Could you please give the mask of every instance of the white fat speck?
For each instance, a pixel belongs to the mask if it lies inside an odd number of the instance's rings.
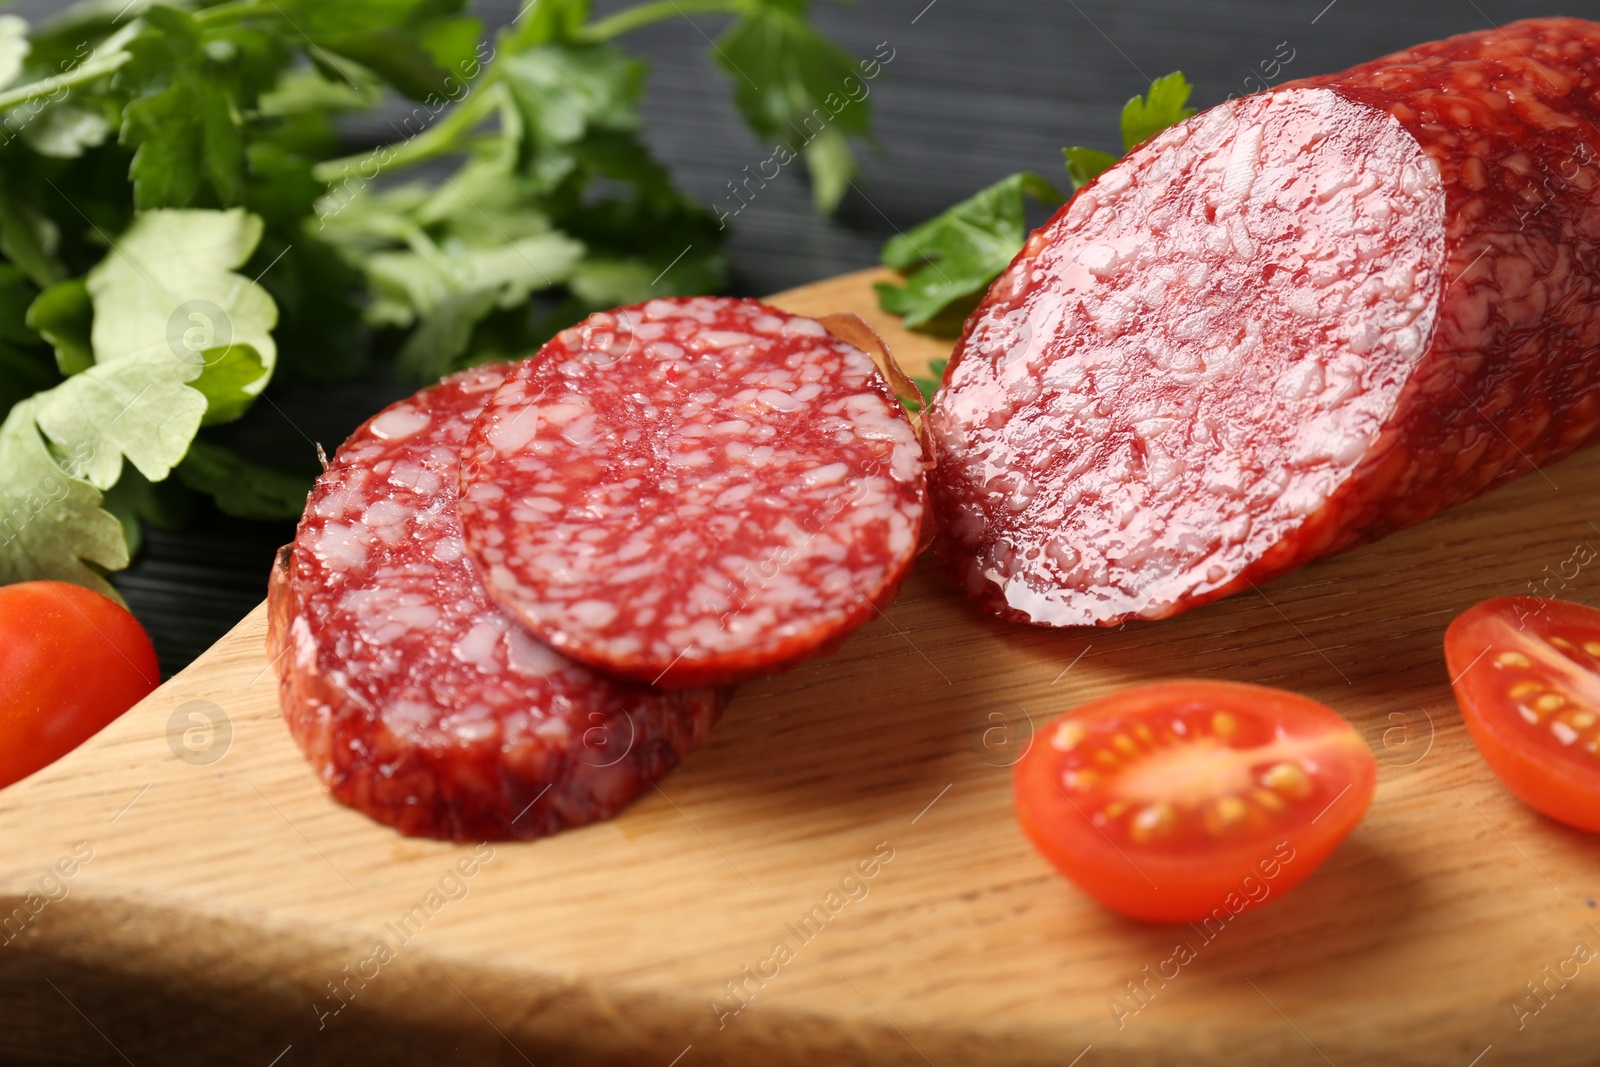
[[[514,670],[522,674],[546,677],[574,669],[573,664],[518,626],[512,625],[506,630],[505,639],[509,649],[506,662]]]
[[[401,736],[414,737],[431,728],[436,712],[435,706],[424,701],[402,698],[390,702],[384,710],[383,717],[385,723],[392,731]]]
[[[791,396],[778,390],[769,388],[761,390],[758,395],[759,400],[773,410],[784,412],[793,412],[802,410],[805,405]]]
[[[700,346],[710,349],[725,348],[752,343],[757,339],[748,333],[724,330],[710,330],[697,333],[696,339]]]
[[[452,646],[452,654],[465,662],[473,664],[485,671],[492,669],[496,663],[496,653],[501,646],[502,630],[487,620],[479,620]]]
[[[460,716],[450,716],[441,725],[459,740],[470,744],[490,740],[500,733],[499,725],[492,719]]]
[[[735,508],[747,501],[755,490],[755,486],[750,483],[746,482],[731,487],[724,491],[715,498],[714,507],[721,509]]]
[[[313,543],[313,551],[321,561],[334,571],[360,567],[367,559],[367,549],[361,540],[366,528],[334,522],[328,522]]]
[[[499,454],[508,456],[520,452],[540,433],[540,410],[523,408],[493,421],[489,424],[486,434],[489,443]]]
[[[425,412],[405,407],[399,407],[384,412],[373,420],[369,428],[374,435],[386,441],[398,440],[415,435],[428,427],[431,420]]]
[[[615,605],[597,599],[589,599],[570,604],[566,611],[582,625],[596,629],[605,627],[616,618],[618,611]]]
[[[825,337],[830,336],[824,326],[820,323],[812,319],[796,317],[788,320],[784,323],[783,331],[784,337],[794,337],[798,336],[811,337]]]
[[[368,506],[363,513],[361,521],[369,527],[380,527],[401,524],[416,513],[414,508],[393,499],[381,499]]]
[[[1251,192],[1260,164],[1260,150],[1263,130],[1256,126],[1245,126],[1237,135],[1228,160],[1226,174],[1223,180],[1222,191],[1225,196],[1236,199],[1244,198]]]
[[[1280,374],[1276,391],[1284,400],[1298,400],[1315,395],[1321,391],[1324,382],[1321,362],[1312,357],[1298,361]]]
[[[835,462],[806,472],[802,475],[799,483],[802,488],[810,488],[837,484],[849,475],[849,468],[845,463]]]
[[[532,412],[533,417],[551,426],[564,426],[580,416],[589,413],[590,409],[588,405],[580,402],[556,403],[542,405]]]
[[[386,480],[392,486],[410,491],[419,496],[431,496],[438,492],[443,483],[439,475],[435,470],[419,463],[406,462],[396,464],[389,473]]]
[[[1091,244],[1078,253],[1076,261],[1091,273],[1097,276],[1106,276],[1121,264],[1115,248],[1108,244]]]
[[[389,618],[410,630],[427,630],[437,625],[441,616],[439,609],[433,605],[424,603],[399,606],[390,611]]]

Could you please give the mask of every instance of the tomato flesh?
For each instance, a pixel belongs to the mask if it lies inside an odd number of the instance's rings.
[[[1524,802],[1552,818],[1582,830],[1600,833],[1600,611],[1572,602],[1533,597],[1505,597],[1482,602],[1455,619],[1446,632],[1445,653],[1455,695],[1470,736],[1493,771]]]
[[[155,651],[143,628],[127,610],[99,593],[67,582],[33,581],[0,587],[0,746],[0,788],[10,784],[59,759],[92,736],[156,687],[160,677]]]
[[[1285,691],[1237,683],[1181,679],[1126,689],[1084,705],[1046,726],[1017,767],[1015,786],[1020,825],[1045,858],[1085,892],[1115,911],[1147,921],[1178,922],[1233,915],[1303,881],[1348,835],[1365,812],[1376,785],[1376,762],[1361,736],[1337,713],[1309,699]]]

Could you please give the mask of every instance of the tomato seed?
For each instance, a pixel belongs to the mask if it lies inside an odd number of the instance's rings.
[[[1244,820],[1249,815],[1249,807],[1240,797],[1231,795],[1218,798],[1213,802],[1205,818],[1206,830],[1214,836],[1218,836],[1232,829]]]
[[[1298,763],[1282,762],[1268,768],[1261,776],[1262,784],[1279,794],[1295,800],[1303,800],[1310,796],[1313,789],[1313,783],[1303,768]]]
[[[1159,803],[1144,808],[1130,821],[1129,832],[1133,840],[1141,844],[1169,835],[1176,823],[1175,813],[1169,804]]]
[[[1536,710],[1542,713],[1548,713],[1561,709],[1566,703],[1566,698],[1556,693],[1546,693],[1534,701],[1533,705]]]

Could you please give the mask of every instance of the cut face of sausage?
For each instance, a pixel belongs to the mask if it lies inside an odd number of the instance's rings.
[[[348,440],[315,485],[293,544],[285,549],[271,579],[269,651],[278,667],[285,720],[324,783],[338,799],[407,834],[463,840],[533,838],[610,816],[674,767],[709,732],[728,695],[704,689],[669,693],[601,676],[544,646],[488,599],[466,557],[455,508],[459,450],[470,425],[510,368],[501,366],[466,371],[378,413]]]
[[[1446,235],[1439,169],[1394,118],[1320,88],[1235,100],[1165,132],[1083,192],[1027,245],[976,315],[929,419],[940,461],[932,481],[945,524],[939,548],[969,590],[1006,615],[1048,625],[1079,625],[1171,614],[1182,601],[1227,586],[1330,498],[1370,451],[1433,330]]]
[[[633,679],[669,686],[723,684],[769,673],[834,647],[892,597],[917,551],[925,494],[922,449],[906,416],[869,356],[818,324],[749,299],[664,299],[595,316],[564,332],[511,374],[475,425],[463,451],[460,514],[468,548],[491,595],[554,647],[577,659]]]

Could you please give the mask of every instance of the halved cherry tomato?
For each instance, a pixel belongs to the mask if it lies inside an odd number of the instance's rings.
[[[32,581],[0,587],[0,788],[10,784],[59,759],[95,734],[157,686],[160,675],[155,652],[143,628],[127,610],[103,595],[74,584],[49,581]]]
[[[1496,775],[1527,804],[1554,819],[1586,831],[1600,832],[1600,611],[1567,601],[1533,597],[1511,597],[1486,600],[1456,618],[1445,633],[1445,654],[1452,685],[1470,736]]]
[[[1015,784],[1020,823],[1042,855],[1085,892],[1113,910],[1135,918],[1161,922],[1193,921],[1215,916],[1222,921],[1303,881],[1343,841],[1364,814],[1376,786],[1376,761],[1357,731],[1331,709],[1291,692],[1246,684],[1196,680],[1176,680],[1126,689],[1084,705],[1047,726],[1018,765]]]

